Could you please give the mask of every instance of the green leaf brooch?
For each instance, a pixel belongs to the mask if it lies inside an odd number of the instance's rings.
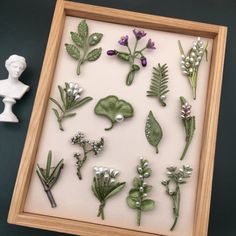
[[[76,115],[76,113],[72,112],[74,110],[80,107],[86,103],[92,100],[92,97],[86,97],[82,99],[81,98],[81,94],[83,90],[77,83],[73,83],[72,82],[68,83],[65,83],[65,87],[63,88],[59,85],[58,87],[62,104],[55,99],[51,97],[49,98],[57,107],[57,109],[53,108],[52,109],[57,119],[57,120],[60,130],[64,131],[64,129],[62,125],[62,121],[66,118],[72,117]]]
[[[185,140],[186,143],[182,154],[180,160],[183,160],[190,144],[192,140],[194,134],[195,128],[195,116],[191,116],[191,106],[186,100],[184,97],[180,97],[181,107],[181,119],[182,119],[185,130],[186,137]]]
[[[139,176],[138,179],[136,176],[133,180],[133,188],[129,191],[129,195],[126,199],[128,206],[133,209],[136,209],[137,213],[137,225],[141,225],[141,215],[142,211],[148,211],[153,210],[155,206],[155,202],[151,199],[147,199],[147,194],[152,190],[152,186],[147,184],[148,183],[144,182],[145,179],[150,177],[152,172],[151,168],[149,168],[149,164],[147,160],[144,160],[141,156],[139,165],[137,167],[137,172]]]
[[[107,51],[107,55],[112,56],[118,56],[116,57],[130,64],[130,70],[126,78],[126,85],[130,85],[133,83],[134,77],[137,71],[141,70],[140,69],[139,65],[136,64],[136,60],[140,60],[141,65],[145,68],[147,64],[147,60],[146,58],[143,54],[144,50],[149,49],[156,49],[155,46],[154,42],[150,39],[148,41],[145,46],[145,47],[140,50],[137,50],[137,47],[140,40],[141,39],[147,35],[144,31],[139,31],[141,30],[134,29],[133,32],[135,36],[136,42],[135,40],[135,45],[133,51],[131,51],[131,49],[129,45],[129,39],[128,35],[124,36],[122,36],[120,40],[118,42],[119,44],[126,47],[128,52],[123,52],[115,50],[109,50]]]
[[[158,152],[158,146],[162,138],[163,134],[163,133],[162,129],[160,125],[155,118],[152,112],[153,111],[150,111],[148,117],[146,121],[145,132],[146,137],[149,144],[155,147],[156,151],[157,154]]]
[[[95,157],[96,156],[103,150],[104,146],[104,140],[103,138],[99,138],[101,139],[97,141],[93,141],[86,139],[85,140],[85,136],[83,133],[79,132],[78,134],[73,137],[72,136],[71,143],[74,145],[79,145],[83,150],[83,154],[79,153],[78,152],[74,154],[74,156],[76,159],[77,175],[81,181],[82,177],[81,172],[81,169],[85,163],[88,157],[88,153],[93,153]]]
[[[86,62],[91,62],[96,60],[100,57],[102,52],[102,48],[101,47],[94,49],[89,52],[88,52],[91,47],[97,45],[101,40],[103,36],[103,34],[99,33],[94,33],[90,35],[89,36],[89,31],[88,26],[86,22],[86,20],[83,20],[79,23],[78,28],[78,32],[71,32],[71,37],[74,44],[65,44],[66,50],[69,55],[78,62],[77,69],[77,75],[81,74],[80,73],[80,66]]]
[[[151,80],[151,84],[149,90],[148,92],[147,90],[147,96],[151,97],[155,97],[158,99],[162,106],[166,106],[165,99],[166,101],[166,94],[169,92],[168,87],[168,68],[167,64],[162,65],[159,63],[157,67],[153,67],[153,77]]]
[[[116,179],[119,173],[120,172],[116,170],[111,168],[101,167],[94,167],[95,177],[94,175],[92,186],[92,190],[95,196],[99,201],[100,203],[99,210],[97,216],[102,218],[104,220],[105,218],[104,213],[104,209],[107,200],[121,191],[124,187],[126,183],[124,182],[117,182]]]
[[[196,99],[197,80],[199,67],[201,62],[204,55],[205,53],[206,57],[206,61],[207,60],[208,50],[207,52],[208,43],[208,41],[204,47],[202,40],[198,36],[197,41],[194,41],[192,48],[189,50],[187,54],[185,54],[180,41],[178,41],[180,51],[182,59],[181,60],[181,69],[183,73],[188,79],[192,89],[192,94],[194,99]]]
[[[54,167],[52,167],[52,153],[50,150],[48,154],[46,168],[41,168],[37,163],[37,167],[36,172],[43,186],[45,193],[46,193],[49,200],[52,208],[54,208],[57,206],[52,194],[51,191],[52,188],[58,179],[60,175],[62,169],[64,165],[63,162],[64,161],[62,158],[60,162]]]
[[[111,95],[99,100],[94,110],[94,112],[98,115],[107,117],[111,122],[111,126],[110,127],[105,129],[106,131],[112,129],[112,128],[117,122],[120,123],[124,121],[125,119],[133,116],[133,112],[134,112],[133,108],[131,104],[123,100],[118,99],[118,97]]]
[[[168,177],[168,180],[165,180],[161,182],[165,187],[166,188],[166,192],[170,197],[172,201],[173,205],[173,208],[174,222],[170,230],[174,230],[175,227],[179,217],[180,211],[180,185],[186,183],[186,179],[191,177],[191,176],[193,169],[188,165],[186,165],[181,168],[177,169],[178,168],[173,166],[167,167],[167,171],[166,173]]]

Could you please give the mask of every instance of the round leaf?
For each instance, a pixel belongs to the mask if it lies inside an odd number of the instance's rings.
[[[145,199],[147,200],[142,201],[141,206],[141,210],[144,211],[148,211],[153,210],[155,206],[155,202],[154,201],[150,199]]]
[[[126,198],[127,203],[130,208],[137,209],[136,202],[137,201],[133,198],[129,196]]]
[[[129,192],[129,196],[133,198],[135,198],[139,197],[140,193],[138,189],[133,188],[133,190],[132,188]]]

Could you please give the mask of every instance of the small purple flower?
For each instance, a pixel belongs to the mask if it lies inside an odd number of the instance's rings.
[[[150,38],[147,43],[146,48],[151,49],[156,49],[155,44]]]
[[[134,29],[133,32],[137,40],[141,39],[142,37],[146,36],[146,33],[145,32],[140,30]]]
[[[108,50],[107,53],[107,55],[112,56],[117,54],[117,51],[115,50]]]
[[[147,61],[146,57],[143,56],[140,58],[142,66],[145,67],[146,67],[147,63]]]
[[[124,36],[122,36],[119,41],[118,41],[120,45],[125,46],[129,45],[128,44],[128,35]]]

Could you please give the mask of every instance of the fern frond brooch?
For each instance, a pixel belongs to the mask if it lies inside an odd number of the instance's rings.
[[[156,97],[160,102],[162,106],[166,106],[166,101],[165,103],[166,98],[166,94],[169,92],[168,85],[168,78],[169,80],[168,73],[168,68],[167,64],[165,64],[161,65],[159,62],[157,67],[153,67],[153,77],[151,80],[151,84],[149,90],[148,92],[147,90],[147,96],[152,97]]]

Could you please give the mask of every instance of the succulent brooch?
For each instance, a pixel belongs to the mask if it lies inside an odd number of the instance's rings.
[[[112,128],[117,122],[120,123],[124,121],[125,119],[133,116],[133,108],[131,104],[123,100],[118,99],[118,97],[111,95],[99,100],[94,110],[94,112],[98,115],[107,117],[111,122],[111,126],[110,127],[105,129],[106,131],[112,129]]]
[[[37,167],[36,172],[43,186],[45,193],[46,193],[49,200],[52,208],[54,208],[57,206],[52,194],[51,191],[52,188],[58,179],[60,175],[62,169],[64,165],[63,163],[63,159],[60,160],[58,164],[54,167],[52,167],[52,153],[50,150],[48,154],[46,168],[41,168],[37,163]]]
[[[199,67],[201,62],[204,55],[205,53],[206,57],[206,61],[207,60],[208,50],[207,52],[208,43],[208,41],[204,47],[202,40],[198,36],[197,41],[194,41],[192,48],[189,50],[187,54],[185,54],[180,41],[178,41],[180,51],[182,59],[181,60],[181,68],[183,73],[188,79],[192,89],[192,94],[194,99],[196,99],[197,80]]]
[[[118,58],[130,64],[130,69],[128,74],[126,78],[126,85],[130,85],[133,83],[134,77],[136,72],[140,70],[140,66],[136,64],[136,60],[140,60],[142,66],[146,68],[147,62],[147,60],[143,53],[145,49],[156,49],[154,43],[150,38],[143,49],[138,50],[137,47],[139,42],[142,38],[146,36],[146,33],[143,31],[139,31],[141,30],[134,29],[133,32],[135,36],[135,45],[133,51],[131,49],[129,43],[129,37],[128,35],[124,36],[122,36],[118,43],[123,46],[127,48],[127,52],[125,52],[114,50],[109,50],[107,51],[107,55],[111,56],[115,55]]]
[[[78,62],[76,71],[78,76],[80,73],[80,66],[86,62],[91,62],[96,60],[100,57],[102,52],[102,48],[101,47],[94,49],[89,52],[88,52],[90,48],[98,44],[101,40],[103,36],[103,34],[99,33],[94,33],[90,35],[89,36],[89,31],[88,26],[86,22],[86,20],[83,20],[79,23],[78,28],[78,32],[71,32],[71,38],[74,43],[75,44],[65,44],[66,50],[69,55]]]
[[[137,172],[139,176],[138,179],[136,176],[133,180],[133,187],[129,192],[129,194],[126,200],[129,207],[136,210],[137,212],[137,225],[141,225],[141,215],[142,211],[148,211],[153,210],[155,206],[155,202],[151,199],[147,199],[148,193],[152,190],[152,186],[147,184],[144,180],[150,177],[152,172],[151,168],[149,168],[149,164],[147,160],[144,160],[141,156],[139,165],[137,167]]]
[[[81,94],[83,90],[77,83],[73,83],[71,82],[69,83],[65,83],[65,87],[63,88],[59,85],[58,87],[62,104],[55,99],[51,97],[49,99],[56,105],[58,109],[52,108],[53,111],[57,119],[57,120],[60,130],[64,131],[64,129],[62,125],[62,121],[66,118],[72,117],[76,115],[76,113],[72,112],[74,110],[80,107],[91,100],[93,99],[90,97],[86,97],[82,99],[81,98]]]
[[[157,67],[153,67],[153,77],[151,80],[151,84],[149,90],[148,92],[147,90],[147,96],[151,97],[155,97],[158,99],[162,106],[166,106],[165,99],[166,101],[166,94],[169,92],[168,87],[168,68],[167,64],[165,64],[161,65],[160,62]]]
[[[79,153],[78,152],[74,154],[75,159],[76,158],[77,175],[81,181],[82,178],[81,171],[81,169],[86,161],[89,153],[93,153],[95,157],[96,156],[103,150],[104,146],[104,140],[103,138],[99,138],[101,139],[97,141],[93,141],[86,139],[83,133],[79,132],[78,134],[74,136],[71,140],[71,143],[74,145],[79,145],[83,150],[83,154]]]
[[[180,97],[181,107],[181,119],[182,119],[185,130],[186,138],[185,136],[185,141],[186,143],[182,154],[180,160],[183,160],[190,144],[192,140],[194,134],[195,128],[195,116],[191,116],[191,106],[186,100],[184,97]]]
[[[99,210],[97,216],[102,218],[104,220],[105,218],[104,213],[104,209],[107,200],[121,191],[124,187],[126,183],[124,182],[117,182],[116,180],[117,176],[120,172],[116,170],[111,168],[101,167],[94,167],[95,177],[94,175],[92,186],[92,190],[95,196],[99,201],[100,203]]]
[[[149,144],[155,147],[156,151],[157,154],[158,152],[158,146],[162,138],[163,134],[163,133],[162,129],[160,125],[155,118],[152,112],[153,111],[150,111],[148,117],[146,121],[145,132],[146,137]]]
[[[180,212],[180,185],[186,183],[186,179],[191,177],[191,176],[193,169],[188,165],[186,165],[181,168],[177,169],[178,168],[173,166],[167,167],[167,171],[166,173],[168,177],[168,180],[164,180],[160,183],[165,186],[166,190],[166,192],[170,197],[173,203],[173,208],[174,222],[171,228],[170,227],[171,232],[175,228]]]

